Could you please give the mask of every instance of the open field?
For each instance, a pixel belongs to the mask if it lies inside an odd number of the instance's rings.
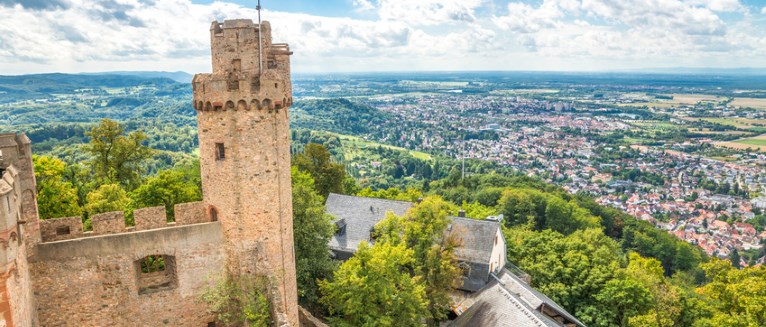
[[[558,93],[561,91],[554,89],[507,89],[505,90],[492,90],[489,94],[507,95],[530,94],[549,94]]]
[[[719,142],[714,145],[725,147],[737,149],[745,149],[749,148],[753,149],[757,149],[760,151],[766,151],[766,133],[758,136],[750,138],[741,139],[729,142]]]
[[[742,131],[713,131],[707,128],[703,129],[689,128],[689,132],[712,135],[746,135],[750,134],[750,132]]]
[[[728,99],[723,97],[713,95],[697,94],[671,94],[674,98],[671,100],[664,100],[658,99],[658,102],[663,102],[677,104],[693,105],[702,102],[720,102]]]
[[[657,120],[653,121],[651,120],[629,121],[626,120],[625,122],[637,127],[640,127],[646,129],[659,130],[672,129],[676,129],[681,127],[681,126],[665,121],[661,121]]]
[[[715,143],[716,146],[729,148],[741,150],[744,150],[748,148],[752,149],[756,149],[759,151],[766,151],[766,145],[763,146],[750,144],[740,143],[740,141],[732,141],[730,142],[723,142]]]
[[[761,109],[766,109],[766,98],[735,98],[729,105],[736,107],[750,108]]]
[[[646,106],[647,107],[662,108],[666,109],[675,107],[678,105],[677,104],[666,102],[637,102],[633,103],[621,103],[615,104],[616,106],[621,107],[642,107]]]
[[[679,106],[692,106],[702,102],[707,102],[718,103],[726,100],[729,98],[712,95],[700,94],[668,94],[668,96],[672,96],[674,99],[658,99],[651,95],[636,93],[627,93],[622,96],[625,99],[635,100],[640,102],[630,103],[618,103],[614,105],[622,107],[630,106],[631,107],[639,107],[643,106],[659,108],[671,108]]]
[[[403,148],[367,141],[361,138],[353,136],[341,134],[329,133],[336,136],[340,139],[344,146],[344,148],[350,148],[359,149],[372,148],[380,146],[384,148],[408,152],[409,154],[418,159],[425,160],[430,160],[433,158],[429,154],[417,151],[411,151]],[[350,152],[347,156],[352,155]]]
[[[734,118],[721,118],[699,117],[685,117],[684,120],[689,121],[705,121],[718,124],[730,126],[734,127],[738,129],[748,130],[756,132],[761,132],[766,131],[766,120],[762,119]]]

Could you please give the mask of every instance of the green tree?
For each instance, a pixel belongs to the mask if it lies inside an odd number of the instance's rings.
[[[342,164],[333,163],[330,152],[322,145],[313,143],[309,143],[304,148],[304,152],[294,156],[293,163],[299,170],[307,172],[311,175],[315,182],[315,186],[320,195],[326,198],[331,193],[344,193],[345,170]]]
[[[478,219],[482,220],[489,216],[497,215],[497,211],[496,208],[483,205],[479,202],[475,201],[470,203],[463,201],[462,208],[466,212],[466,216],[471,218]]]
[[[124,211],[130,208],[132,204],[131,200],[126,191],[117,184],[106,184],[101,186],[87,195],[87,203],[84,210],[91,216],[96,214],[117,211]]]
[[[318,280],[327,279],[331,277],[336,264],[329,256],[330,251],[328,243],[335,230],[335,226],[332,222],[332,216],[326,213],[323,199],[314,188],[314,181],[308,173],[299,171],[294,166],[291,170],[292,178],[293,218],[297,279],[299,296],[302,303],[316,312],[319,297],[318,286]]]
[[[35,156],[33,158],[34,169],[36,182],[36,189],[39,215],[41,219],[57,218],[62,217],[78,216],[82,214],[82,210],[78,202],[77,191],[72,185],[63,178],[66,167],[64,162],[56,158],[45,156]]]
[[[378,242],[371,247],[365,242],[361,242],[355,255],[339,267],[331,281],[320,281],[320,290],[323,295],[321,300],[328,308],[331,314],[339,314],[338,325],[349,326],[420,326],[428,314],[428,300],[423,282],[419,276],[411,276],[408,269],[414,262],[414,251],[406,247],[404,243],[396,244],[392,242]]]
[[[629,263],[625,271],[627,275],[643,284],[652,293],[651,309],[645,314],[632,317],[628,320],[631,326],[674,326],[681,315],[681,297],[680,290],[665,277],[665,272],[660,261],[653,258],[644,258],[632,251],[629,255]]]
[[[766,325],[766,288],[766,267],[761,266],[755,267],[748,267],[740,270],[733,267],[729,260],[714,259],[709,262],[700,265],[704,272],[709,282],[696,290],[710,305],[713,311],[712,317],[700,320],[699,326],[732,326],[753,327]]]
[[[149,178],[140,186],[133,191],[130,195],[136,208],[140,208],[160,205],[164,206],[168,217],[174,217],[174,204],[198,201],[202,199],[199,183],[200,177],[199,170],[195,170],[188,171],[181,169],[162,170],[155,176]]]
[[[605,284],[603,288],[595,297],[602,309],[612,315],[611,319],[603,321],[597,321],[597,325],[608,325],[612,322],[617,322],[620,327],[628,327],[628,318],[644,313],[651,307],[652,301],[652,297],[650,291],[643,284],[628,276],[624,276],[610,280]]]
[[[107,119],[103,119],[98,126],[85,134],[91,138],[89,143],[84,146],[84,150],[91,155],[90,165],[97,179],[106,183],[118,183],[130,189],[137,186],[144,168],[144,162],[153,156],[153,151],[142,143],[148,138],[143,132],[138,131],[125,135],[124,128],[117,122]]]
[[[266,295],[268,292],[267,281],[263,278],[237,277],[227,277],[216,281],[215,286],[206,289],[201,298],[205,302],[209,305],[210,311],[216,315],[217,321],[227,326],[265,327],[273,325],[273,318],[271,315],[271,305],[269,300]]]
[[[424,199],[417,205],[405,214],[404,238],[409,248],[414,249],[416,275],[420,275],[425,282],[429,313],[428,324],[434,326],[446,319],[450,304],[449,293],[455,287],[460,286],[460,273],[454,251],[459,246],[461,241],[454,236],[445,237],[445,231],[450,222],[449,216],[457,210],[456,206],[443,200],[437,196],[432,196]]]

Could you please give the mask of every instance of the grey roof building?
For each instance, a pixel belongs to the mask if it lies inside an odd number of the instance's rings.
[[[585,327],[578,320],[543,294],[535,290],[507,269],[506,253],[507,249],[501,226],[502,216],[480,220],[462,217],[452,217],[445,233],[445,237],[455,237],[461,243],[454,252],[463,274],[463,284],[455,293],[453,311],[460,316],[448,326],[572,326]],[[342,195],[330,193],[326,203],[326,211],[335,217],[337,230],[329,244],[335,258],[341,260],[347,260],[355,253],[361,240],[373,243],[371,233],[378,222],[384,219],[388,211],[400,216],[415,205],[409,202]]]
[[[483,288],[490,280],[490,273],[500,271],[506,262],[506,246],[504,237],[502,236],[501,225],[500,221],[480,220],[462,217],[450,217],[452,220],[446,231],[447,235],[457,238],[461,244],[455,251],[455,255],[463,272],[463,282],[460,289],[473,292]]]
[[[484,326],[505,327],[563,327],[582,327],[586,326],[549,298],[531,287],[525,282],[506,269],[502,269],[499,274],[492,274],[492,280],[483,288],[477,292],[471,294],[457,305],[457,311],[466,310],[446,326],[452,327]]]
[[[330,247],[336,259],[347,260],[355,253],[361,241],[371,241],[370,234],[375,225],[384,218],[388,211],[401,216],[414,205],[410,202],[342,195],[332,193],[327,197],[326,206],[327,212],[336,218],[335,223],[337,227],[337,231],[330,241]]]

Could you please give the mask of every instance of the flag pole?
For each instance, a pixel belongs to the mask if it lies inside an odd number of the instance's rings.
[[[261,5],[260,0],[257,1],[257,6],[256,8],[258,12],[258,39],[259,43],[258,47],[259,51],[259,74],[263,75],[263,71],[262,67],[263,65],[262,54],[262,49],[263,45],[262,41],[261,22]]]

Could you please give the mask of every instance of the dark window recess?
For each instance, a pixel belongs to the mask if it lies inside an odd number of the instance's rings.
[[[70,227],[68,226],[61,226],[56,228],[56,235],[60,236],[63,235],[69,235],[70,233]]]
[[[460,262],[462,263],[459,263],[459,268],[461,272],[462,276],[467,278],[470,277],[471,273],[471,268],[469,264],[464,262]]]
[[[216,143],[216,160],[224,160],[225,158],[225,148],[223,143]]]
[[[216,327],[216,323],[214,322],[208,322],[207,327]]]
[[[210,210],[210,220],[213,222],[218,221],[218,215],[217,210],[215,207],[211,207]]]
[[[267,66],[269,69],[273,69],[277,68],[277,64],[275,60],[268,60],[267,65]]]
[[[335,222],[336,228],[336,235],[341,236],[345,235],[346,231],[346,227],[347,225],[344,219],[342,219]]]
[[[138,294],[147,294],[165,290],[169,290],[175,288],[177,284],[175,269],[175,259],[173,256],[159,255],[151,255],[141,259],[136,262],[138,279]]]

